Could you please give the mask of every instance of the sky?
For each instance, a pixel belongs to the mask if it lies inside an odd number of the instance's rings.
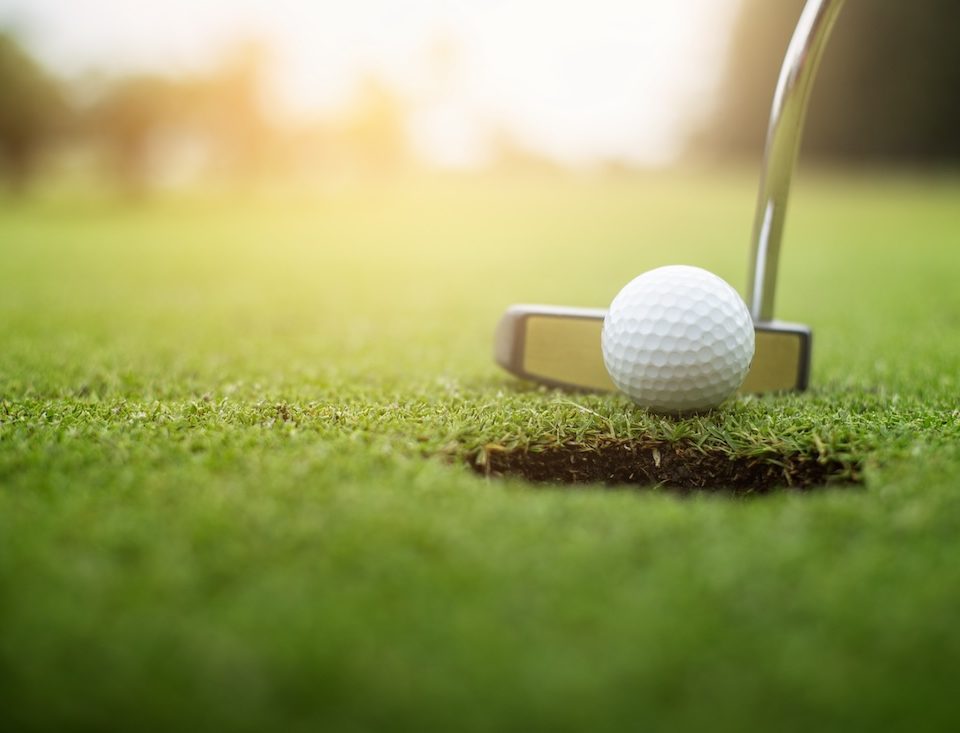
[[[652,167],[670,163],[682,149],[685,138],[709,110],[720,78],[737,7],[736,0],[403,0],[165,0],[156,3],[115,0],[0,0],[0,25],[12,26],[41,58],[63,74],[74,75],[89,70],[137,69],[176,73],[210,68],[237,40],[258,40],[269,46],[273,107],[281,115],[300,115],[328,111],[348,102],[363,77],[377,74],[402,93],[413,109],[411,134],[423,154],[438,164],[459,167],[482,162],[491,132],[505,131],[525,147],[573,166],[614,159]]]

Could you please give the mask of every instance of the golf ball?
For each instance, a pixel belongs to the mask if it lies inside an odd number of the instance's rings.
[[[604,321],[601,341],[605,366],[614,384],[638,404],[659,412],[682,413],[714,408],[733,394],[743,382],[754,354],[754,329],[749,311],[736,290],[718,276],[700,268],[688,266],[668,266],[646,272],[628,283],[613,300]]]

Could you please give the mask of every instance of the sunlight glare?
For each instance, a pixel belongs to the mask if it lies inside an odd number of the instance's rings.
[[[87,0],[82,4],[65,4],[60,0],[0,0],[0,20],[13,20],[46,60],[72,75],[85,68],[148,68],[175,72],[209,66],[237,39],[260,39],[269,47],[272,59],[272,108],[275,114],[294,115],[334,109],[348,102],[362,77],[378,76],[399,93],[410,110],[412,139],[421,153],[440,165],[469,166],[483,161],[491,135],[506,134],[523,147],[571,165],[616,159],[645,166],[669,163],[680,151],[692,127],[705,113],[720,76],[737,4],[734,0],[686,0],[680,4],[649,0],[596,0],[559,3],[546,0],[408,0],[402,3],[378,0],[308,2],[304,0],[167,0],[163,3],[129,3],[122,0]]]

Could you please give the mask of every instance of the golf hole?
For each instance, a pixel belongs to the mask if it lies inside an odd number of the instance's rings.
[[[772,451],[758,455],[737,457],[720,450],[705,449],[692,443],[651,441],[611,441],[597,445],[567,444],[536,449],[509,449],[491,443],[470,457],[469,463],[475,472],[490,478],[516,477],[537,485],[598,485],[661,489],[683,493],[703,491],[737,494],[765,494],[780,490],[808,490],[826,486],[855,485],[861,483],[861,463],[835,460],[797,453],[786,455]]]

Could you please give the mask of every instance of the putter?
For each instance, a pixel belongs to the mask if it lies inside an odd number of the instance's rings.
[[[811,358],[812,330],[805,325],[776,321],[773,315],[779,256],[792,176],[798,155],[810,95],[821,57],[844,0],[808,0],[786,53],[773,101],[753,232],[748,285],[750,291],[748,301],[756,334],[754,359],[740,391],[744,394],[804,390],[808,387]],[[536,305],[512,305],[501,318],[494,337],[494,360],[509,372],[521,378],[559,388],[593,391],[615,391],[605,368],[600,345],[605,309]]]

